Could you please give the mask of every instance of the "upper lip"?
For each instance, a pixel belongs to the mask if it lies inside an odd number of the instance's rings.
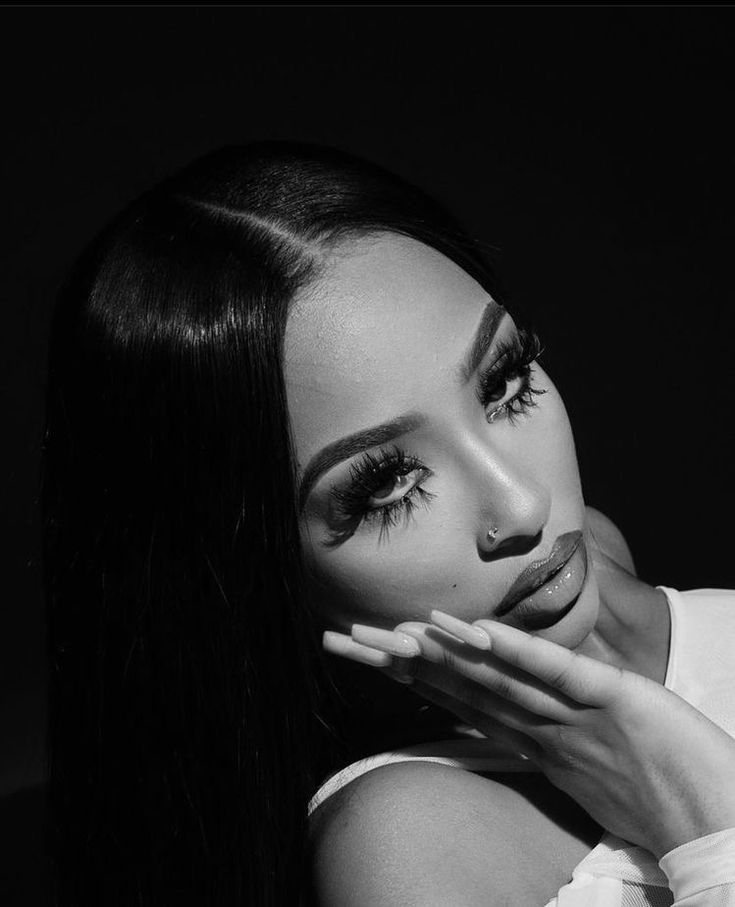
[[[559,535],[553,544],[550,554],[545,558],[533,562],[524,568],[501,601],[495,616],[500,617],[509,612],[516,603],[543,585],[554,574],[561,569],[573,554],[582,539],[583,534],[581,530],[575,530]]]

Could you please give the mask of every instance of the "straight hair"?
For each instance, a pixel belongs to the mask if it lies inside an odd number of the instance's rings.
[[[290,302],[321,275],[328,251],[344,239],[388,231],[412,237],[451,257],[498,299],[498,284],[482,250],[439,202],[381,167],[334,148],[285,142],[262,142],[218,149],[193,162],[136,199],[107,224],[73,264],[56,298],[50,338],[40,481],[43,581],[46,606],[49,709],[47,736],[47,835],[55,907],[184,907],[311,904],[307,803],[325,776],[377,737],[349,740],[349,703],[335,686],[306,597],[298,521],[296,467],[284,383],[283,343]]]

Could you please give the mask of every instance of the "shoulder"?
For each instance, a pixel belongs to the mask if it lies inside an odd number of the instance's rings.
[[[412,761],[385,765],[367,772],[330,797],[314,813],[311,829],[313,877],[320,907],[343,905],[382,907],[422,905],[428,907],[450,904],[461,907],[485,903],[492,891],[493,904],[514,904],[522,869],[517,855],[528,848],[528,829],[519,821],[518,794],[507,786],[470,772],[437,763]]]
[[[585,511],[587,527],[591,536],[601,551],[633,575],[638,576],[629,546],[622,532],[610,518],[594,507],[586,506]]]

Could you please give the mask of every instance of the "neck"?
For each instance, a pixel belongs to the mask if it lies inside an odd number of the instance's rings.
[[[663,685],[667,669],[670,640],[670,618],[665,594],[641,580],[593,543],[588,546],[599,589],[599,617],[593,630],[577,648],[579,652],[611,665],[643,675]]]

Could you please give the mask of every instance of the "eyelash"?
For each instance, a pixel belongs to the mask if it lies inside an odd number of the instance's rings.
[[[494,410],[489,421],[494,421],[497,415],[503,412],[507,413],[510,424],[515,424],[518,417],[539,404],[532,397],[546,393],[545,389],[534,388],[530,382],[531,365],[542,353],[544,348],[537,333],[522,326],[509,341],[500,341],[497,345],[497,356],[491,365],[480,374],[476,395],[479,403],[485,408],[492,402],[490,398],[502,383],[521,377],[523,382],[518,393]]]
[[[347,526],[332,533],[332,541],[326,545],[338,544],[354,533],[360,523],[369,523],[380,520],[380,541],[384,534],[388,534],[391,526],[395,526],[403,512],[408,525],[418,504],[426,505],[436,496],[416,483],[404,496],[381,508],[369,508],[365,504],[375,492],[389,482],[418,470],[424,480],[433,475],[432,471],[423,465],[418,458],[395,446],[389,450],[381,449],[377,457],[366,452],[361,460],[350,467],[351,482],[344,488],[334,487],[330,490],[342,518]]]
[[[370,524],[378,520],[380,526],[379,543],[404,514],[408,526],[418,506],[427,507],[435,495],[421,486],[420,482],[435,474],[415,456],[394,445],[390,450],[381,449],[376,456],[366,452],[361,459],[350,466],[350,481],[344,489],[334,486],[329,490],[345,526],[331,533],[331,540],[324,544],[329,547],[339,544],[354,533],[361,523]],[[520,416],[539,404],[532,398],[547,392],[530,384],[531,364],[540,356],[544,349],[538,336],[533,330],[521,326],[509,341],[500,341],[496,347],[497,354],[492,364],[480,373],[475,395],[484,410],[492,402],[492,398],[503,385],[519,377],[524,381],[516,394],[493,410],[487,420],[490,424],[504,413],[512,426]],[[388,483],[416,471],[422,474],[420,479],[404,496],[381,508],[369,508],[366,503],[374,493]]]

